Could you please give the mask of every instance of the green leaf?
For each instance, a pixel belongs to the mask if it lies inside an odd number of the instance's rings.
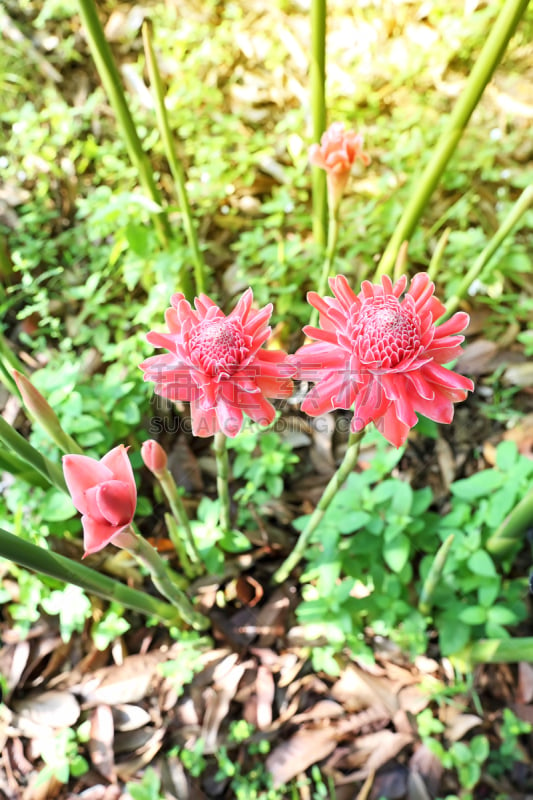
[[[467,501],[472,502],[484,497],[488,496],[495,490],[501,487],[506,482],[506,476],[495,470],[484,470],[466,479],[460,480],[452,484],[451,491],[455,496]]]
[[[364,527],[371,518],[370,513],[363,511],[352,511],[344,514],[338,522],[338,529],[341,534],[348,534],[357,531]]]
[[[478,588],[478,600],[479,604],[485,607],[490,607],[495,601],[500,591],[501,580],[498,576],[488,581],[484,582],[484,584]]]
[[[44,495],[40,505],[40,510],[43,520],[50,522],[56,522],[68,520],[75,515],[76,511],[69,496],[58,490],[54,489],[50,489]]]
[[[384,543],[383,558],[390,569],[397,573],[401,572],[406,563],[409,556],[410,548],[410,542],[407,536],[401,533],[390,541]]]
[[[458,617],[460,621],[472,626],[474,625],[483,624],[487,618],[487,609],[481,606],[475,605],[466,608],[461,611]]]
[[[505,472],[509,472],[519,459],[518,449],[515,442],[511,441],[502,441],[498,446],[496,450],[496,464],[499,469]]]
[[[483,735],[476,735],[470,743],[470,750],[473,757],[480,765],[485,762],[489,755],[490,749],[487,737]]]
[[[474,574],[489,577],[494,577],[496,574],[495,566],[489,554],[485,551],[479,550],[471,555],[467,562],[468,567]]]
[[[515,612],[511,609],[502,605],[496,605],[488,609],[487,613],[489,622],[504,626],[516,624],[519,620]]]
[[[439,643],[441,652],[444,656],[455,654],[464,648],[469,642],[471,632],[469,626],[456,619],[441,619],[438,626],[439,634]]]

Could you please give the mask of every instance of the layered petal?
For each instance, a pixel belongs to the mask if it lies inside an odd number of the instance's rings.
[[[193,310],[181,294],[173,295],[172,306],[165,317],[171,334],[151,332],[146,336],[150,343],[168,350],[166,354],[146,359],[141,365],[145,380],[153,382],[155,392],[173,401],[190,400],[193,434],[200,436],[210,436],[220,430],[233,437],[242,427],[244,413],[261,422],[273,419],[274,410],[266,398],[287,397],[292,393],[292,379],[295,369],[284,352],[263,350],[264,346],[271,334],[269,322],[272,311],[271,303],[259,310],[253,308],[253,292],[248,288],[227,317],[206,294],[195,299]]]
[[[354,408],[352,430],[362,430],[371,420],[389,441],[397,447],[404,442],[410,429],[417,423],[417,412],[440,422],[450,422],[453,417],[453,403],[464,400],[473,387],[472,381],[442,366],[457,357],[461,351],[462,332],[468,324],[468,315],[461,311],[437,328],[434,323],[445,313],[445,307],[434,295],[434,285],[427,274],[421,273],[414,277],[406,294],[407,277],[403,276],[393,284],[389,276],[383,276],[379,285],[365,280],[357,297],[343,275],[329,280],[334,298],[324,298],[310,292],[309,301],[320,313],[320,328],[306,328],[305,332],[317,342],[305,346],[296,353],[294,359],[299,377],[316,383],[303,402],[302,410],[314,416],[335,408]]]

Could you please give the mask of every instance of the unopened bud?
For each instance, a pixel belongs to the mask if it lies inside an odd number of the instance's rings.
[[[141,447],[141,453],[144,464],[149,470],[157,476],[167,468],[167,455],[159,443],[154,440],[146,440]]]
[[[12,374],[22,397],[25,406],[36,421],[41,425],[48,435],[58,446],[64,452],[69,453],[81,453],[81,449],[73,439],[62,429],[61,424],[56,414],[45,398],[33,385],[30,380],[17,370],[13,370]]]

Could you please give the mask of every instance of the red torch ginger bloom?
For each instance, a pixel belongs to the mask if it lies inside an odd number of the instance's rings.
[[[472,381],[442,366],[459,355],[464,336],[460,335],[470,322],[467,313],[458,312],[437,328],[434,322],[443,315],[445,308],[434,295],[434,285],[424,272],[413,277],[408,291],[401,300],[408,279],[404,275],[393,285],[388,276],[383,276],[379,286],[364,280],[359,296],[354,294],[343,275],[329,280],[334,297],[323,298],[311,291],[307,299],[320,313],[320,328],[306,327],[303,332],[318,342],[302,346],[295,356],[301,378],[318,381],[302,403],[302,410],[313,417],[337,408],[348,409],[354,406],[354,416],[351,425],[352,432],[360,431],[372,420],[388,441],[397,447],[404,443],[410,430],[417,422],[416,412],[438,422],[449,423],[453,417],[453,403],[464,400],[473,387]]]
[[[100,461],[87,456],[71,454],[63,456],[63,470],[68,489],[75,507],[82,515],[84,538],[85,556],[99,551],[111,542],[118,547],[131,547],[135,541],[135,535],[125,530],[132,523],[137,501],[137,493],[132,469],[125,446],[119,445],[106,454]]]
[[[357,157],[367,167],[370,162],[370,157],[363,149],[363,137],[353,131],[345,131],[343,123],[336,122],[331,125],[322,136],[320,145],[314,143],[309,149],[309,157],[311,165],[324,169],[327,173],[327,181],[330,206],[333,211],[337,209],[343,194],[353,163]]]
[[[152,356],[141,364],[145,380],[154,382],[156,393],[173,401],[190,401],[193,435],[208,437],[220,430],[233,438],[242,428],[243,413],[262,425],[268,425],[274,420],[275,410],[267,398],[289,397],[292,392],[291,376],[294,371],[288,364],[286,353],[279,351],[266,351],[261,349],[272,331],[268,324],[272,311],[271,303],[258,311],[252,308],[253,294],[249,288],[227,317],[207,295],[196,297],[194,310],[181,292],[172,296],[171,305],[165,315],[169,333],[150,332],[146,337],[153,346],[167,348],[168,354]]]

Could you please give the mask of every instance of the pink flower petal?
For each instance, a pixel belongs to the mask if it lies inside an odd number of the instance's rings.
[[[106,480],[112,479],[114,477],[111,469],[103,463],[84,455],[69,454],[64,456],[62,461],[65,480],[74,505],[79,512],[83,514],[88,513],[86,494],[87,490]]]

